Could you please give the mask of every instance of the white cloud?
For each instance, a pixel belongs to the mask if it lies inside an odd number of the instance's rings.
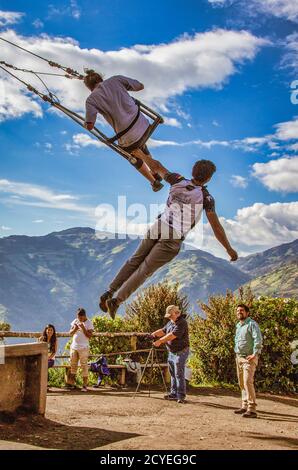
[[[239,253],[242,256],[267,249],[280,244],[290,242],[298,238],[298,202],[283,203],[277,202],[272,204],[256,203],[251,206],[239,209],[235,217],[231,219],[220,218],[231,244]],[[204,239],[203,248],[218,256],[224,256],[224,250],[215,239],[209,224],[204,225]]]
[[[248,185],[247,177],[246,179],[245,177],[238,175],[232,175],[232,176],[230,180],[231,184],[235,187],[245,189]]]
[[[35,223],[39,224],[44,222],[44,220],[42,219],[38,219],[34,220],[31,222]]]
[[[182,127],[181,122],[180,122],[175,118],[165,117],[164,120],[164,124],[170,126],[180,128]]]
[[[4,72],[0,71],[0,122],[9,119],[15,118],[19,118],[26,113],[32,113],[36,117],[42,117],[42,112],[41,105],[30,95],[23,90],[20,89],[19,85],[15,82],[8,80],[4,77]]]
[[[4,27],[13,24],[18,23],[24,15],[24,13],[18,12],[6,11],[0,10],[0,27]]]
[[[53,4],[49,4],[48,15],[49,20],[58,16],[70,16],[75,19],[79,20],[81,16],[81,10],[76,0],[69,0],[71,1],[67,4],[61,5],[58,7],[54,6]]]
[[[270,161],[267,163],[256,163],[252,166],[253,170],[253,176],[262,182],[269,190],[280,191],[285,193],[292,192],[298,192],[298,157],[294,157],[290,158],[282,158],[275,160]]]
[[[260,48],[269,42],[246,31],[238,31],[217,29],[203,33],[198,33],[192,36],[185,35],[170,43],[155,45],[138,45],[118,50],[102,51],[98,49],[81,49],[76,41],[70,38],[50,37],[46,35],[26,37],[17,34],[11,30],[3,32],[3,37],[46,58],[82,71],[83,67],[93,68],[104,73],[107,77],[119,73],[137,78],[145,84],[145,90],[138,94],[145,102],[165,111],[172,106],[170,99],[192,89],[209,88],[221,88],[233,74],[237,73],[244,62],[253,60]],[[8,118],[17,117],[29,112],[40,115],[41,109],[24,87],[3,73],[0,77],[0,85],[5,86],[5,99],[1,98],[0,105],[3,120],[8,112]],[[52,91],[58,95],[64,105],[81,113],[84,109],[84,103],[89,92],[80,81],[54,77],[48,77],[46,81]],[[44,71],[54,71],[47,64],[26,53],[21,53],[10,45],[4,44],[0,47],[2,59],[21,67]],[[32,84],[40,89],[40,83],[31,77]]]
[[[238,1],[232,0],[208,0],[213,6],[217,6],[221,7],[225,6],[229,6],[235,3],[237,7],[242,11],[247,13],[248,11],[253,13],[257,12],[272,15],[276,17],[283,18],[294,21],[294,22],[298,21],[298,5],[297,0],[242,0]]]
[[[255,6],[260,8],[260,11],[270,14],[274,16],[283,18],[294,21],[298,21],[298,4],[296,0],[250,0]]]
[[[81,15],[81,11],[76,0],[70,0],[71,9],[71,13],[72,17],[76,19],[80,19]]]
[[[71,155],[73,155],[78,156],[79,154],[79,152],[78,152],[80,148],[78,145],[75,145],[71,143],[67,143],[63,145],[63,146],[67,152]]]
[[[95,138],[91,137],[91,133],[90,135],[82,133],[77,133],[79,134],[74,134],[72,137],[72,141],[73,142],[64,144],[64,147],[66,150],[70,155],[78,155],[79,148],[94,147],[99,148],[104,149],[102,148],[107,148],[104,144]]]
[[[286,66],[287,67],[291,67],[296,71],[298,67],[298,34],[297,32],[290,35],[286,38],[285,47],[287,52],[286,53],[282,61],[282,65]]]
[[[73,135],[73,141],[75,145],[82,147],[93,146],[99,148],[105,148],[105,144],[104,144],[95,138],[90,137],[88,134],[80,133]]]
[[[275,136],[278,139],[284,141],[295,139],[298,139],[298,118],[293,119],[295,120],[280,123],[275,126],[277,130]]]
[[[89,215],[90,217],[94,216],[94,208],[80,204],[79,201],[79,197],[68,194],[58,193],[46,187],[27,183],[13,181],[4,179],[0,179],[0,192],[9,197],[4,199],[5,203],[38,207],[49,208],[82,213]]]
[[[11,227],[5,226],[3,225],[0,227],[2,231],[8,231],[12,230]]]
[[[173,146],[182,147],[180,146],[197,145],[200,147],[209,149],[216,146],[228,147],[237,150],[241,150],[247,152],[258,152],[262,146],[267,146],[269,149],[281,151],[287,142],[286,148],[294,152],[298,150],[298,144],[296,143],[289,145],[288,142],[298,139],[298,118],[295,118],[291,121],[283,122],[275,125],[276,130],[274,134],[269,134],[262,137],[247,137],[242,139],[220,140],[212,139],[208,141],[205,141],[198,139],[186,142],[168,141],[150,139],[149,143],[152,147]],[[270,156],[278,156],[278,152],[273,152]]]
[[[294,152],[298,152],[298,143],[294,144],[293,144],[288,147],[288,149]],[[275,156],[274,154],[273,156]]]
[[[182,146],[187,144],[179,143],[175,141],[158,140],[150,138],[148,141],[148,146],[151,148],[155,148],[169,146]]]
[[[228,3],[230,1],[228,0],[208,0],[209,2],[210,3],[215,5],[222,6]]]
[[[199,139],[188,143],[192,145],[197,145],[201,147],[209,149],[213,147],[214,146],[220,146],[227,147],[233,144],[229,141],[220,141],[216,140],[204,141]]]
[[[44,24],[38,17],[37,19],[33,21],[32,25],[37,29],[43,28]]]

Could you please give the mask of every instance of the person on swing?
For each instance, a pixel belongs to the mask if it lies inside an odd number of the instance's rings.
[[[127,91],[140,91],[144,89],[144,85],[137,80],[120,75],[114,76],[104,80],[100,74],[92,70],[87,70],[84,83],[91,92],[86,101],[85,129],[92,130],[95,124],[97,113],[100,113],[113,128],[116,133],[115,139],[124,150],[136,158],[136,163],[134,165],[142,175],[146,177],[150,182],[154,192],[159,191],[163,186],[160,175],[157,174],[151,164],[152,157],[145,143],[146,139],[146,133],[150,125],[148,119],[139,111],[139,107]]]
[[[230,261],[238,260],[238,254],[231,246],[215,211],[215,201],[208,191],[206,185],[211,179],[216,169],[214,163],[208,160],[197,161],[192,168],[192,179],[187,179],[176,173],[171,173],[156,160],[154,160],[154,168],[161,176],[171,186],[165,210],[157,219],[151,227],[133,255],[122,267],[109,286],[109,290],[102,295],[99,300],[99,306],[104,312],[108,312],[113,319],[119,306],[156,271],[177,256],[188,232],[199,222],[203,208],[216,238],[226,250],[230,257]]]

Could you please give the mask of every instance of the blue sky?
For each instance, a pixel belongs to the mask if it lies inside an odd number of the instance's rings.
[[[83,67],[92,65],[107,77],[113,74],[123,74],[137,78],[145,84],[145,91],[140,97],[163,114],[168,120],[154,135],[150,151],[168,168],[188,176],[195,160],[206,157],[216,163],[218,170],[208,188],[216,200],[217,211],[235,247],[244,255],[298,238],[297,168],[298,106],[290,101],[290,85],[297,78],[298,6],[291,0],[272,0],[233,1],[223,0],[151,1],[147,8],[139,1],[69,1],[35,2],[26,0],[10,2],[0,0],[0,35],[51,59],[83,71]],[[126,195],[128,204],[143,203],[147,206],[166,201],[167,188],[156,194],[135,170],[108,149],[97,147],[85,132],[69,120],[50,111],[48,106],[35,100],[23,88],[0,73],[0,136],[1,140],[0,193],[0,237],[15,234],[39,235],[75,226],[95,226],[94,209],[100,203],[116,204],[118,195]],[[57,77],[46,81],[68,107],[83,113],[87,93],[81,83]],[[21,66],[49,71],[48,66],[0,42],[0,59]],[[213,239],[206,225],[204,249],[224,257],[224,252]],[[19,72],[19,76],[41,87],[32,77]],[[99,121],[104,132],[111,135],[112,131]]]

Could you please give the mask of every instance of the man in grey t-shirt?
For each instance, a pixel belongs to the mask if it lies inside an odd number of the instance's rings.
[[[143,114],[139,112],[139,109],[135,101],[127,91],[139,91],[144,89],[144,85],[137,80],[119,75],[103,80],[100,74],[90,70],[84,79],[84,83],[91,92],[86,101],[86,107],[85,126],[88,130],[92,130],[96,121],[97,113],[100,113],[104,118],[113,128],[117,135],[118,144],[125,150],[136,158],[136,163],[134,165],[140,172],[144,176],[150,181],[153,191],[159,191],[163,186],[160,182],[162,178],[156,173],[155,161],[153,160],[147,147],[144,143],[146,140],[146,133],[149,127],[149,122]]]
[[[183,241],[189,232],[199,221],[204,210],[215,236],[227,251],[232,261],[236,261],[238,257],[237,252],[232,248],[215,211],[215,201],[207,189],[206,185],[216,170],[214,163],[207,160],[198,160],[192,168],[192,179],[187,179],[176,173],[170,172],[157,161],[156,162],[159,167],[159,172],[165,181],[171,185],[165,211],[160,215],[138,247],[136,251],[131,257],[121,268],[110,284],[109,290],[102,294],[99,301],[99,305],[102,310],[109,313],[111,317],[115,317],[118,307],[150,277],[155,272],[178,255]]]

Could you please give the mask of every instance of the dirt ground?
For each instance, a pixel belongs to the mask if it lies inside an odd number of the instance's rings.
[[[148,392],[144,390],[133,399],[133,389],[116,390],[108,387],[98,390],[91,390],[87,393],[54,389],[48,393],[46,418],[20,416],[14,424],[0,424],[0,450],[9,449],[80,449],[117,450],[136,449],[151,450],[212,449],[298,449],[298,398],[263,394],[258,395],[258,419],[246,419],[233,413],[233,410],[239,407],[239,394],[219,388],[202,388],[189,390],[188,403],[184,404],[163,401],[163,393],[157,389],[148,396]]]

